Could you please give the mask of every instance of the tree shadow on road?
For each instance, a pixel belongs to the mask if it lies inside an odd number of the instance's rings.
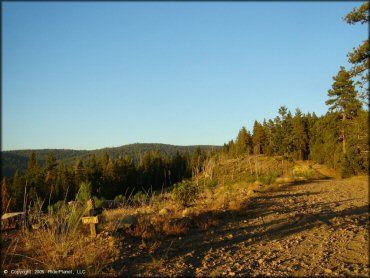
[[[212,212],[212,216],[220,221],[220,225],[207,231],[202,231],[193,226],[190,230],[189,234],[180,239],[177,237],[170,238],[164,237],[160,248],[155,252],[153,256],[149,255],[144,252],[131,257],[126,263],[151,263],[154,255],[159,260],[164,260],[171,263],[193,251],[193,255],[186,258],[186,263],[194,266],[188,269],[185,275],[195,276],[194,268],[202,266],[202,258],[212,249],[224,248],[230,250],[236,249],[238,244],[245,242],[245,244],[257,244],[262,241],[278,240],[305,231],[318,227],[324,226],[336,228],[342,227],[346,225],[346,221],[336,221],[336,218],[343,220],[348,217],[357,216],[360,225],[368,225],[369,206],[353,207],[338,211],[334,210],[335,206],[332,204],[341,204],[355,200],[353,198],[335,202],[315,202],[314,204],[296,203],[289,206],[289,201],[293,198],[317,195],[317,192],[287,193],[287,188],[283,187],[278,191],[253,197],[245,206],[235,211]],[[283,216],[267,222],[263,219],[272,214]],[[136,274],[129,271],[123,274]],[[206,216],[201,214],[198,218]],[[308,213],[305,211],[315,211]]]

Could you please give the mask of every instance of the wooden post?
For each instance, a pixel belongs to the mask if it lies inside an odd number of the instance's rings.
[[[98,218],[98,216],[89,216],[85,217],[82,217],[82,220],[83,224],[89,224],[90,226],[90,232],[92,237],[96,237],[96,224],[98,224],[99,223]]]
[[[96,237],[96,226],[95,225],[97,224],[91,223],[90,224],[90,229],[91,235],[92,237]]]
[[[92,198],[88,200],[87,203],[87,209],[89,216],[93,216],[93,212],[95,208],[95,203],[94,198],[93,200]]]
[[[82,217],[83,224],[88,224],[90,225],[90,229],[91,237],[96,237],[96,224],[98,224],[98,216],[94,216],[95,212],[95,203],[93,199],[91,199],[87,201],[87,205],[88,215],[90,215],[86,217]]]

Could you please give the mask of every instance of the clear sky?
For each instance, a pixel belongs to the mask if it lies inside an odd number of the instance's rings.
[[[164,143],[181,145],[208,144],[220,145],[234,138],[242,126],[252,129],[254,120],[260,121],[275,117],[280,106],[285,104],[293,113],[297,106],[304,112],[316,112],[319,116],[327,112],[325,101],[333,80],[341,65],[349,67],[346,54],[368,37],[367,25],[349,25],[341,19],[355,7],[359,7],[362,2],[301,2],[232,2],[173,2],[169,3],[97,2],[76,3],[66,2],[33,3],[21,2],[15,3],[3,2],[2,27],[2,150],[48,148],[92,149],[134,143]]]

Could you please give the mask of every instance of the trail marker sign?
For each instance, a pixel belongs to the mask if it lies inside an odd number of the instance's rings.
[[[89,224],[90,226],[91,237],[96,237],[96,225],[99,223],[97,214],[100,212],[101,214],[101,209],[99,212],[96,208],[95,210],[95,203],[93,199],[91,199],[87,201],[87,208],[89,215],[90,216],[82,217],[82,220],[83,224]]]
[[[82,220],[83,224],[97,224],[99,223],[98,218],[98,216],[89,216],[85,217],[82,217]]]

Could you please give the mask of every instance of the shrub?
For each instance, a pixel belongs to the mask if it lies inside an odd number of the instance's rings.
[[[210,181],[206,183],[206,188],[210,190],[213,190],[218,184],[219,183],[215,180],[210,180]]]
[[[188,232],[190,227],[189,223],[176,221],[171,221],[173,222],[165,222],[163,226],[163,232],[168,236],[173,236],[186,235]]]
[[[94,196],[93,197],[93,198],[95,202],[95,208],[102,208],[105,201],[105,198],[103,197],[99,199],[98,197]]]
[[[175,201],[179,202],[182,206],[186,207],[193,204],[197,198],[199,194],[199,187],[188,180],[185,180],[181,182],[176,184],[175,183],[173,190],[173,194]]]
[[[341,162],[341,177],[344,178],[350,177],[354,175],[355,173],[351,164],[350,160],[349,160],[347,155],[344,155]]]
[[[80,184],[80,188],[78,194],[76,198],[79,203],[85,204],[87,201],[87,200],[91,199],[92,195],[92,186],[90,182],[83,182]]]
[[[59,201],[53,204],[48,207],[49,212],[54,213],[55,213],[61,209],[65,206],[66,206],[65,202],[66,201],[63,200]]]
[[[134,195],[133,199],[135,202],[142,203],[146,202],[147,195],[141,191],[139,191]]]
[[[215,216],[211,215],[204,215],[204,216],[196,218],[195,221],[196,225],[200,230],[205,231],[212,227],[218,226],[220,222],[219,221]]]
[[[128,234],[134,237],[142,238],[147,239],[154,239],[159,237],[159,232],[151,222],[149,218],[147,217],[140,217],[137,219],[137,223],[136,225],[132,225],[129,229],[127,229]]]
[[[255,176],[248,176],[246,179],[247,182],[250,183],[254,183],[256,180]]]
[[[349,176],[357,175],[361,173],[365,173],[367,169],[366,163],[361,156],[361,152],[360,151],[357,147],[349,145],[347,153],[342,156],[340,165],[341,167],[341,174],[342,178],[351,177]]]
[[[258,179],[261,183],[270,185],[271,184],[276,180],[279,175],[277,172],[270,172],[265,174],[264,174],[260,176],[259,177]]]
[[[114,200],[123,204],[125,204],[126,200],[126,197],[121,194],[119,195],[117,195]]]
[[[302,166],[295,166],[292,173],[293,173],[294,177],[303,178],[307,180],[322,178],[323,176],[319,173],[313,169],[311,165],[306,165]]]

